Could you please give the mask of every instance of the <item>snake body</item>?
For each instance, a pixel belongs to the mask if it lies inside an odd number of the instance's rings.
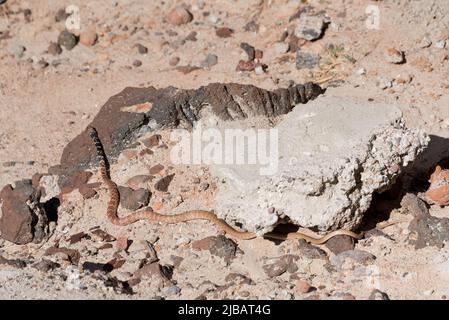
[[[110,197],[107,208],[107,218],[113,224],[121,226],[125,226],[141,220],[145,220],[155,223],[159,222],[172,224],[194,220],[207,220],[211,222],[230,236],[242,240],[249,240],[257,237],[256,233],[250,232],[238,231],[221,219],[219,219],[213,212],[202,210],[193,210],[171,215],[163,214],[154,211],[150,208],[148,209],[135,211],[124,217],[120,217],[117,215],[120,198],[119,192],[116,184],[111,179],[109,175],[109,165],[101,142],[95,128],[89,125],[88,130],[89,135],[95,146],[97,158],[99,162],[101,179],[107,187]],[[293,232],[285,234],[271,233],[265,233],[263,237],[281,240],[298,239],[303,239],[313,244],[323,244],[333,237],[340,235],[345,235],[357,239],[361,239],[361,235],[348,230],[340,229],[329,233],[321,237],[309,235],[302,232]]]

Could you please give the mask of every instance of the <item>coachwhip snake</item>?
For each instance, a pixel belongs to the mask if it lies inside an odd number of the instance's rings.
[[[152,222],[170,223],[171,224],[193,220],[208,220],[232,237],[242,240],[249,240],[257,237],[256,233],[238,231],[221,219],[219,219],[213,212],[202,210],[194,210],[172,215],[162,214],[149,209],[135,211],[122,218],[117,215],[118,208],[120,201],[120,197],[117,186],[109,177],[107,159],[102,144],[94,127],[88,126],[88,133],[95,146],[100,168],[100,175],[110,194],[107,210],[107,217],[110,222],[116,225],[125,226],[140,220],[146,220]],[[363,236],[348,230],[340,229],[329,233],[321,237],[307,234],[302,232],[293,232],[285,234],[271,233],[265,233],[263,237],[281,240],[298,239],[303,239],[313,244],[323,244],[333,237],[340,235],[345,235],[359,240]]]

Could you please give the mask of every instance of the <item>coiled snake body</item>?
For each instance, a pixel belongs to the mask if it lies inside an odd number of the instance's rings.
[[[117,215],[120,198],[117,186],[109,177],[108,162],[102,144],[94,127],[88,126],[88,133],[95,146],[100,168],[100,175],[110,194],[110,198],[107,209],[107,217],[110,222],[116,225],[125,226],[140,220],[146,220],[152,222],[170,223],[171,224],[193,220],[207,220],[211,222],[221,229],[227,234],[237,239],[244,240],[252,239],[257,237],[256,233],[238,231],[232,227],[223,220],[218,218],[214,213],[203,210],[194,210],[172,215],[161,214],[152,210],[151,208],[143,210],[136,211],[122,218]],[[285,234],[270,233],[264,234],[264,237],[281,240],[294,239],[303,239],[313,244],[322,244],[326,242],[331,238],[338,235],[345,235],[359,240],[362,236],[351,231],[341,229],[329,233],[324,236],[320,237],[308,235],[302,232],[293,232]]]

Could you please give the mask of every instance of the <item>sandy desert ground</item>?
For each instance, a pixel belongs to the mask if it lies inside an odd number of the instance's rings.
[[[0,299],[347,299],[446,299],[449,295],[449,250],[446,244],[449,239],[449,208],[435,204],[424,206],[420,199],[427,188],[431,171],[437,163],[444,165],[449,155],[449,2],[442,0],[398,1],[320,1],[268,0],[226,1],[185,0],[181,1],[105,0],[17,1],[0,1],[0,187],[35,176],[38,184],[47,185],[46,199],[58,198],[57,219],[50,219],[47,233],[40,243],[15,244],[0,237]],[[231,240],[220,233],[211,223],[200,221],[171,225],[140,222],[124,227],[111,225],[105,217],[108,194],[95,167],[90,169],[92,174],[85,189],[58,190],[52,178],[44,176],[61,160],[64,148],[90,124],[107,100],[127,87],[143,87],[194,89],[216,82],[250,84],[269,91],[308,81],[319,82],[328,95],[390,104],[399,107],[408,128],[424,130],[432,139],[417,163],[404,174],[403,183],[394,190],[375,196],[364,225],[366,237],[354,243],[344,236],[327,245],[314,246],[303,241]],[[172,166],[169,162],[169,129],[159,131],[160,138],[154,145],[154,133],[143,136],[138,145],[123,151],[111,167],[111,176],[120,185],[148,189],[152,194],[148,204],[165,212],[201,208],[213,209],[217,183],[207,166]],[[311,41],[293,36],[300,14],[320,15],[325,23],[321,36]],[[240,60],[248,60],[240,43],[247,43],[256,49],[260,64],[255,70],[236,71]],[[60,36],[74,17],[63,14],[67,7],[76,9],[80,27]],[[154,183],[158,179],[175,173],[169,192],[155,190]],[[297,66],[297,50],[321,59],[309,61],[307,67]],[[425,226],[413,224],[412,220],[427,210],[432,217]],[[128,208],[119,208],[124,214],[146,195],[129,195]],[[375,222],[398,222],[379,230]],[[379,21],[371,21],[373,7],[378,9]],[[155,180],[129,179],[150,174]],[[174,7],[181,12],[175,17],[169,15]]]

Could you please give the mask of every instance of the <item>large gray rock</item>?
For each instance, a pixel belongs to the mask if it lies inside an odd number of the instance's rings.
[[[305,227],[316,227],[321,231],[341,228],[352,229],[358,226],[372,199],[372,194],[386,189],[393,184],[402,167],[412,162],[428,143],[428,137],[424,132],[407,129],[403,124],[401,111],[394,106],[378,104],[362,101],[352,101],[339,97],[325,96],[305,105],[298,106],[275,127],[278,131],[278,155],[271,164],[272,173],[266,165],[212,165],[212,171],[219,181],[219,190],[216,200],[217,214],[229,222],[241,224],[243,228],[261,234],[271,231],[280,222],[290,219],[292,223]]]

